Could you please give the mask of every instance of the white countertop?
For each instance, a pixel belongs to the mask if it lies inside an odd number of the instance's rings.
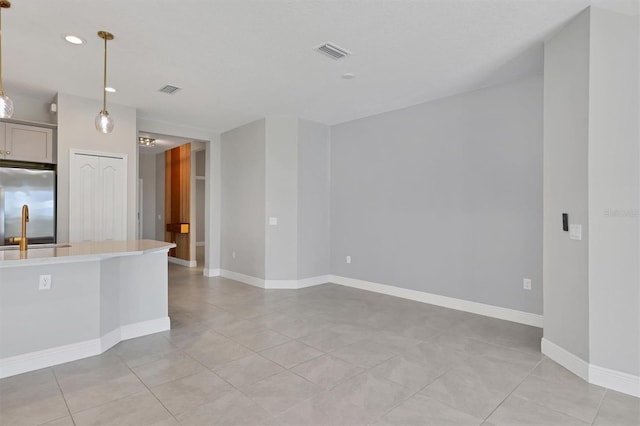
[[[0,268],[39,265],[55,263],[68,263],[104,259],[104,258],[137,255],[165,251],[176,246],[172,243],[150,240],[133,240],[129,241],[111,241],[70,243],[65,247],[60,247],[68,244],[58,244],[59,247],[51,248],[38,248],[38,245],[30,245],[26,252],[21,252],[17,249],[5,250],[0,250]]]

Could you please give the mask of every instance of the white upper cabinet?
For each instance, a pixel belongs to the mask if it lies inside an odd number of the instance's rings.
[[[12,123],[0,123],[0,159],[46,163],[54,163],[53,144],[53,133],[52,129]]]

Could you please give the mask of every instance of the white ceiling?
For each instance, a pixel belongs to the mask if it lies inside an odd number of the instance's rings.
[[[293,115],[330,125],[422,102],[539,71],[541,62],[540,42],[585,7],[594,3],[626,13],[637,14],[638,0],[390,0],[330,1],[240,0],[224,1],[202,0],[57,0],[13,0],[12,8],[3,12],[3,57],[5,90],[26,96],[50,99],[57,91],[99,100],[102,86],[102,41],[95,35],[99,29],[115,33],[115,40],[109,44],[109,84],[119,89],[108,101],[138,108],[138,116],[221,132],[266,115]],[[336,62],[313,51],[313,47],[328,40],[353,52],[352,56]],[[84,46],[73,46],[63,41],[62,34],[71,32],[88,40]],[[173,96],[157,92],[166,83],[184,88]],[[358,78],[347,81],[339,77],[348,71]]]

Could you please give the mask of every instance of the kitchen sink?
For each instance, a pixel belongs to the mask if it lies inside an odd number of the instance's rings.
[[[72,246],[69,244],[29,244],[28,246],[28,250],[44,249],[59,248],[64,248]],[[0,251],[17,250],[19,249],[19,245],[11,245],[7,246],[0,246]]]

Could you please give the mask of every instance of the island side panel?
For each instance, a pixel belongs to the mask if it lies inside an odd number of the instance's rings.
[[[100,265],[98,261],[69,264],[53,264],[0,269],[0,359],[91,340],[100,337]],[[39,290],[39,275],[51,275],[51,288],[47,290]]]
[[[104,345],[103,351],[116,344],[121,340],[120,331],[120,277],[121,257],[103,259],[100,263],[100,314],[101,318],[100,329],[100,335],[103,337]],[[136,255],[134,258],[141,257]]]
[[[168,274],[167,251],[161,251],[136,256],[124,257],[117,259],[120,263],[119,271],[120,275],[120,324],[122,328],[122,338],[126,339],[161,331],[169,330],[168,303]]]

